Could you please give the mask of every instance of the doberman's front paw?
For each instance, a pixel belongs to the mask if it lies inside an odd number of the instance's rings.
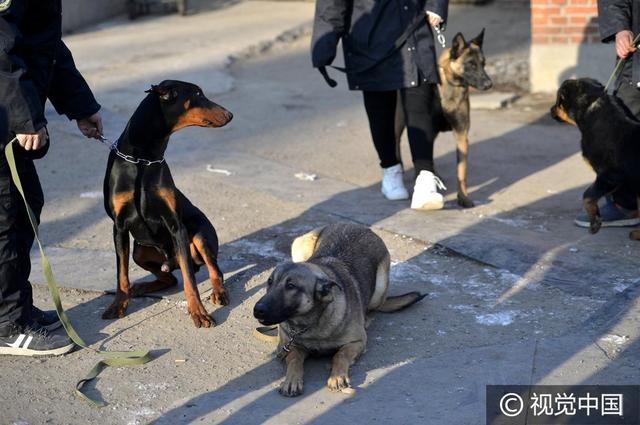
[[[227,291],[224,289],[217,291],[214,289],[212,294],[210,296],[210,302],[216,305],[222,305],[224,306],[229,304],[229,297]]]
[[[457,198],[457,204],[463,208],[471,208],[475,206],[474,202],[467,196],[461,193],[458,193]]]
[[[328,388],[332,391],[342,391],[346,389],[350,388],[350,378],[346,375],[332,375],[327,379],[327,384]]]
[[[592,217],[590,221],[590,225],[589,230],[591,234],[596,234],[600,229],[602,225],[602,220],[601,216],[597,215],[593,217]]]
[[[640,240],[640,230],[635,230],[630,232],[629,237],[632,240]]]
[[[195,306],[192,308],[188,308],[189,313],[196,327],[199,328],[203,327],[207,328],[215,326],[215,322],[209,315],[204,307],[200,304],[199,306]]]
[[[126,309],[127,311],[129,300],[119,301],[116,300],[110,305],[102,315],[102,319],[106,319],[107,320],[112,319],[123,318],[126,314]]]
[[[295,397],[301,395],[303,392],[303,378],[297,376],[293,378],[285,378],[285,381],[281,385],[279,389],[279,393],[284,396],[289,397]]]

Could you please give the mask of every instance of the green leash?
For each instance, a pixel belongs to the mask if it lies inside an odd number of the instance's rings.
[[[622,64],[632,56],[630,55],[624,59],[620,58],[617,62],[617,63],[610,77],[605,86],[604,91],[606,93],[607,93],[610,86],[613,82],[619,71]],[[640,34],[638,34],[633,40],[631,44],[635,47],[639,40],[640,42]]]
[[[135,351],[127,352],[113,351],[109,352],[97,350],[90,347],[85,343],[72,326],[70,321],[62,306],[59,291],[53,275],[52,268],[41,243],[38,232],[38,225],[33,212],[27,202],[17,169],[13,149],[15,138],[7,144],[4,150],[13,181],[24,202],[40,253],[41,262],[49,291],[54,302],[56,311],[60,320],[70,339],[78,346],[96,353],[103,357],[89,372],[85,377],[76,384],[75,393],[78,397],[87,401],[97,407],[104,407],[106,403],[91,398],[82,392],[83,386],[95,378],[107,367],[119,367],[145,364],[151,360],[150,352],[146,351]]]

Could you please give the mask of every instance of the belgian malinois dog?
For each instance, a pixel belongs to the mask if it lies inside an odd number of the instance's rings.
[[[433,121],[434,139],[439,132],[453,131],[457,144],[457,170],[458,188],[457,201],[459,205],[465,208],[470,208],[475,205],[468,195],[467,182],[467,167],[469,144],[468,135],[470,128],[469,86],[484,91],[490,89],[493,84],[491,79],[485,71],[485,58],[482,50],[484,34],[484,28],[480,34],[467,43],[462,33],[457,33],[453,39],[451,48],[444,49],[438,60],[439,82],[436,96],[431,97],[434,104],[430,106],[431,115],[429,119]],[[405,118],[400,104],[396,108],[396,138],[397,156],[400,161],[400,138],[405,127]]]
[[[355,224],[339,223],[316,229],[294,240],[292,247],[292,262],[278,265],[269,278],[267,292],[254,306],[254,316],[264,325],[279,324],[277,355],[286,362],[286,377],[279,390],[282,395],[293,397],[303,393],[303,362],[308,355],[322,355],[333,354],[332,369],[327,385],[331,390],[348,392],[350,388],[349,368],[365,349],[367,338],[366,328],[367,313],[371,311],[394,312],[414,304],[427,295],[417,292],[391,297],[387,296],[389,281],[390,255],[383,241],[367,227]]]

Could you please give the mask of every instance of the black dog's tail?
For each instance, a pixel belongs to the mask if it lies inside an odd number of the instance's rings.
[[[396,296],[388,297],[382,305],[375,310],[387,313],[395,312],[401,310],[410,306],[425,298],[428,294],[422,294],[418,292],[410,292],[405,294]]]

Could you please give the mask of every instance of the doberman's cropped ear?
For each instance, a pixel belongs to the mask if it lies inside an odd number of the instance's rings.
[[[483,44],[484,35],[485,29],[483,28],[481,32],[473,39],[470,42],[470,44],[474,44],[481,48],[482,48]]]
[[[315,295],[317,299],[324,302],[328,302],[333,300],[333,292],[334,288],[343,289],[334,281],[323,279],[318,279],[316,282],[315,291]]]
[[[161,100],[167,102],[173,100],[177,96],[177,92],[174,88],[158,85],[152,85],[151,88],[145,91],[147,93],[154,93],[158,95]]]
[[[466,45],[466,42],[462,33],[457,33],[454,37],[452,43],[451,51],[450,54],[450,58],[453,60],[457,59],[460,56]]]

